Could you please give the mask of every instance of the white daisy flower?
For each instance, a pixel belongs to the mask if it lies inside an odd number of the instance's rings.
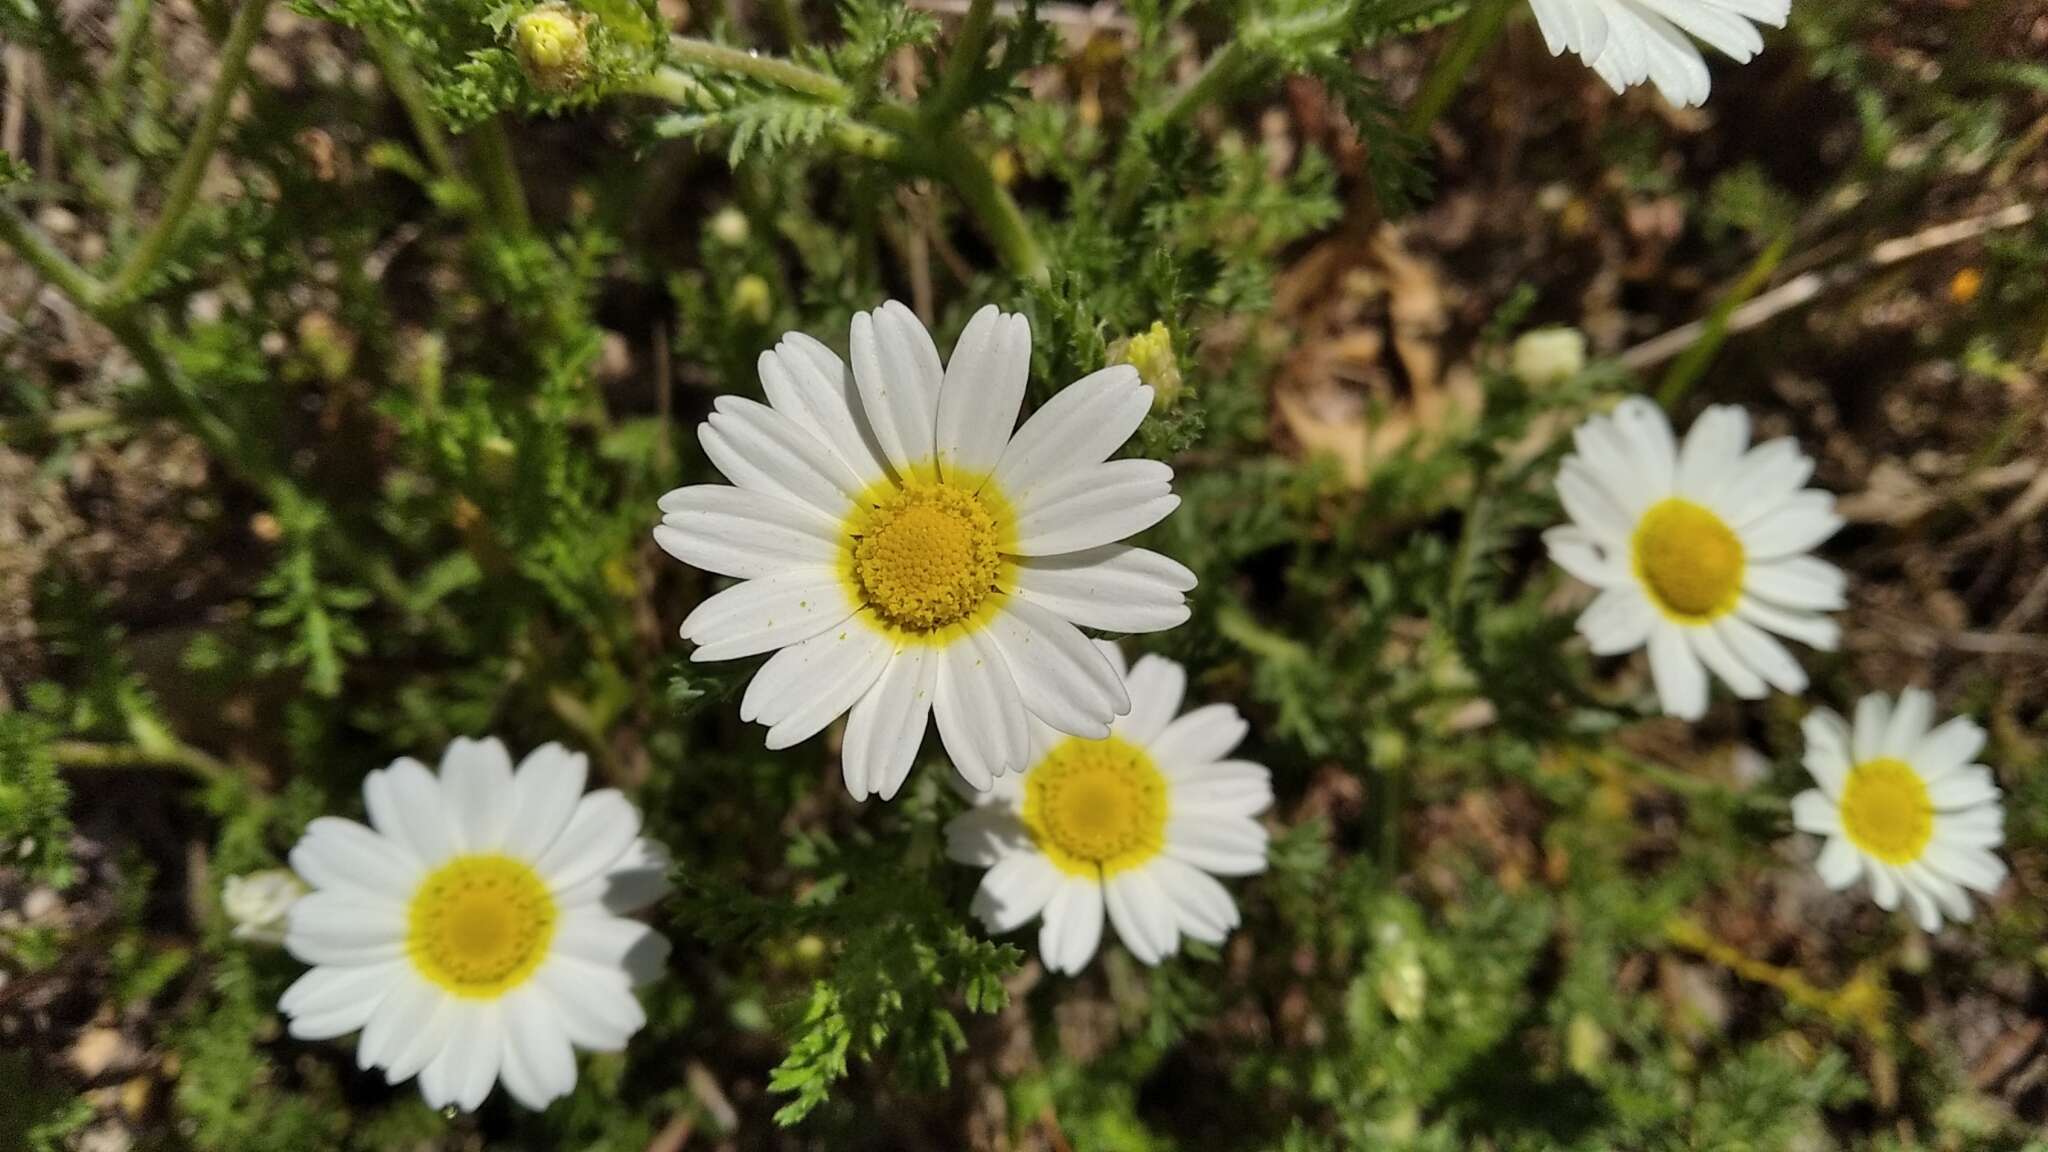
[[[1789,14],[1790,0],[1530,0],[1550,54],[1575,53],[1617,93],[1648,80],[1674,105],[1703,105],[1710,91],[1710,75],[1693,37],[1744,64],[1764,48],[1757,23],[1783,27]]]
[[[1773,633],[1825,651],[1837,647],[1839,628],[1825,613],[1844,607],[1846,578],[1839,568],[1806,554],[1841,527],[1831,493],[1803,487],[1814,465],[1788,437],[1748,448],[1749,418],[1739,406],[1716,406],[1702,413],[1679,448],[1662,410],[1645,398],[1631,397],[1606,416],[1591,417],[1573,433],[1577,452],[1565,458],[1556,485],[1571,524],[1544,533],[1550,556],[1568,573],[1602,590],[1576,624],[1596,655],[1618,655],[1647,645],[1653,676],[1665,713],[1692,720],[1704,714],[1708,700],[1708,669],[1743,699],[1761,699],[1770,687],[1794,695],[1804,690],[1808,677]]]
[[[1100,740],[1071,737],[1035,722],[1032,766],[1020,776],[1004,777],[947,826],[949,856],[961,863],[988,867],[971,908],[991,933],[1005,933],[1041,916],[1039,947],[1044,964],[1054,972],[1078,973],[1097,951],[1105,910],[1125,948],[1148,966],[1177,951],[1182,936],[1218,945],[1239,922],[1236,904],[1215,877],[1261,874],[1266,868],[1267,831],[1254,819],[1273,802],[1268,770],[1258,764],[1228,758],[1249,727],[1233,706],[1212,704],[1176,717],[1187,681],[1178,663],[1148,654],[1127,673],[1133,708]],[[1122,674],[1124,661],[1115,645],[1096,642]]]
[[[585,794],[586,757],[544,744],[515,768],[501,741],[457,739],[444,753],[438,775],[417,761],[403,758],[363,781],[370,826],[334,817],[316,818],[290,856],[292,867],[314,890],[291,907],[285,946],[311,968],[279,1000],[293,1037],[329,1040],[360,1029],[358,1065],[383,1068],[389,1084],[416,1076],[428,1105],[475,1110],[500,1080],[515,1100],[536,1111],[574,1088],[577,1073],[572,1049],[619,1051],[646,1020],[632,987],[660,973],[669,943],[646,925],[622,918],[665,893],[668,858],[662,846],[639,836],[640,815],[621,793],[608,789]]]
[[[769,749],[796,745],[851,710],[842,753],[844,782],[855,799],[892,797],[906,777],[931,715],[957,771],[978,790],[1025,764],[1032,716],[1066,733],[1102,738],[1130,702],[1114,669],[1077,627],[1148,633],[1184,622],[1194,575],[1170,558],[1118,542],[1159,522],[1178,505],[1169,465],[1149,459],[1108,460],[1146,418],[1153,395],[1129,365],[1106,367],[1058,393],[1013,433],[1030,365],[1027,319],[986,306],[968,322],[947,365],[916,316],[894,301],[851,322],[852,371],[818,341],[794,332],[758,360],[768,404],[723,395],[699,435],[708,456],[732,484],[686,487],[662,497],[658,544],[685,563],[744,581],[699,604],[681,627],[697,661],[726,660],[778,650],[755,675],[741,702],[741,718],[766,725]]]
[[[1887,911],[1897,908],[1902,892],[1917,922],[1929,933],[1938,929],[1944,919],[1970,921],[1973,909],[1964,888],[1990,895],[2006,879],[2006,866],[1992,850],[2003,844],[2002,794],[1988,768],[1973,762],[1985,744],[1985,731],[1968,717],[1956,717],[1929,731],[1935,705],[1927,691],[1907,689],[1895,704],[1885,693],[1871,693],[1858,702],[1852,726],[1831,710],[1817,709],[1804,719],[1805,767],[1819,786],[1794,797],[1792,813],[1798,829],[1827,838],[1815,866],[1827,886],[1840,890],[1867,874],[1875,901]]]

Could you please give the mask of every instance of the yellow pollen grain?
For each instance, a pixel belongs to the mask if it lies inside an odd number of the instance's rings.
[[[1733,611],[1740,597],[1747,558],[1740,539],[1718,515],[1694,502],[1670,497],[1649,508],[1638,523],[1631,543],[1634,570],[1657,606],[1667,616],[1684,623],[1703,623]]]
[[[995,594],[1003,567],[1000,525],[987,503],[972,490],[936,480],[914,480],[900,486],[892,485],[865,501],[848,528],[848,574],[861,600],[872,607],[881,621],[902,632],[920,634],[934,633],[970,618]]]
[[[408,912],[408,956],[427,980],[459,997],[492,999],[524,983],[545,959],[557,925],[559,910],[545,882],[528,863],[503,855],[481,854],[455,857],[428,875],[413,897]]]
[[[1928,789],[1918,773],[1905,763],[1893,758],[1879,758],[1856,765],[1850,772],[1841,796],[1840,811],[1843,826],[1852,843],[1865,853],[1892,865],[1906,864],[1918,859],[1932,836],[1934,809]]]
[[[1104,877],[1142,865],[1163,851],[1168,813],[1168,785],[1146,750],[1113,736],[1103,740],[1067,739],[1025,774],[1022,819],[1037,847],[1058,867],[1069,874]]]

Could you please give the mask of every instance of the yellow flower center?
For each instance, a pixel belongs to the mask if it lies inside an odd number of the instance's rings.
[[[1058,867],[1069,874],[1105,877],[1143,864],[1162,851],[1168,811],[1168,784],[1145,750],[1114,736],[1102,740],[1066,739],[1026,773],[1022,819],[1038,848]]]
[[[1904,762],[1890,758],[1879,758],[1856,765],[1850,772],[1840,802],[1841,819],[1850,841],[1866,854],[1895,865],[1916,861],[1931,838],[1933,829],[1934,808],[1927,787],[1917,772]]]
[[[987,483],[979,490],[934,479],[913,479],[901,485],[885,480],[862,498],[847,525],[847,575],[860,601],[870,605],[883,623],[911,637],[924,637],[969,620],[1001,603],[1000,584],[1005,568],[1002,547],[1008,515],[1006,506]]]
[[[1634,569],[1656,604],[1667,616],[1685,623],[1702,623],[1733,610],[1740,596],[1745,568],[1745,552],[1739,537],[1717,514],[1695,503],[1679,498],[1668,498],[1651,507],[1639,521],[1632,540]]]
[[[456,857],[429,874],[413,897],[409,909],[408,954],[425,978],[459,997],[493,999],[526,981],[545,958],[557,926],[558,908],[545,882],[528,863],[503,855],[479,854]]]

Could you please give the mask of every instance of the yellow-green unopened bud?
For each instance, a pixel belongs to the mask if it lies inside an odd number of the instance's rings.
[[[758,275],[750,274],[740,278],[734,286],[732,294],[728,301],[728,310],[733,317],[757,324],[766,324],[772,315],[773,303],[772,289],[766,280]]]
[[[588,75],[588,47],[585,30],[589,17],[552,0],[518,17],[513,28],[516,51],[523,69],[536,88],[549,93],[569,92],[579,86]]]
[[[1585,335],[1576,329],[1564,327],[1547,327],[1525,332],[1513,344],[1510,355],[1510,371],[1527,386],[1538,387],[1559,383],[1575,375],[1585,367],[1587,350]]]
[[[1150,329],[1129,339],[1122,348],[1121,359],[1138,370],[1141,380],[1154,389],[1154,409],[1161,410],[1169,408],[1177,401],[1182,390],[1183,380],[1174,350],[1171,332],[1163,322],[1155,321]]]
[[[477,462],[478,471],[485,482],[495,490],[508,490],[517,479],[518,461],[518,446],[507,437],[494,434],[483,440],[479,447]]]

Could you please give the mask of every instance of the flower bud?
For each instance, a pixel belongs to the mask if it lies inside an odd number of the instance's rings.
[[[739,278],[727,303],[729,314],[735,318],[757,324],[766,324],[772,315],[773,305],[772,289],[766,280],[758,275],[750,274]]]
[[[1127,339],[1115,358],[1136,368],[1142,381],[1154,390],[1154,409],[1163,411],[1173,406],[1182,392],[1183,380],[1174,349],[1171,331],[1162,321],[1156,321],[1149,330]]]
[[[1537,387],[1559,383],[1575,375],[1583,369],[1586,361],[1586,341],[1582,332],[1569,327],[1548,327],[1529,331],[1517,338],[1511,350],[1510,367],[1513,375],[1527,385]]]
[[[308,892],[306,886],[294,873],[285,869],[271,869],[240,876],[228,877],[223,887],[222,908],[234,926],[232,934],[237,939],[275,945],[283,943],[288,912],[294,903]]]
[[[737,247],[746,243],[750,235],[750,223],[745,214],[735,208],[727,207],[717,212],[710,221],[711,236],[720,243],[729,247]]]
[[[556,0],[549,0],[517,18],[512,27],[515,49],[522,68],[535,87],[544,92],[559,94],[574,90],[586,79],[588,72],[588,45],[585,32],[589,17]]]

